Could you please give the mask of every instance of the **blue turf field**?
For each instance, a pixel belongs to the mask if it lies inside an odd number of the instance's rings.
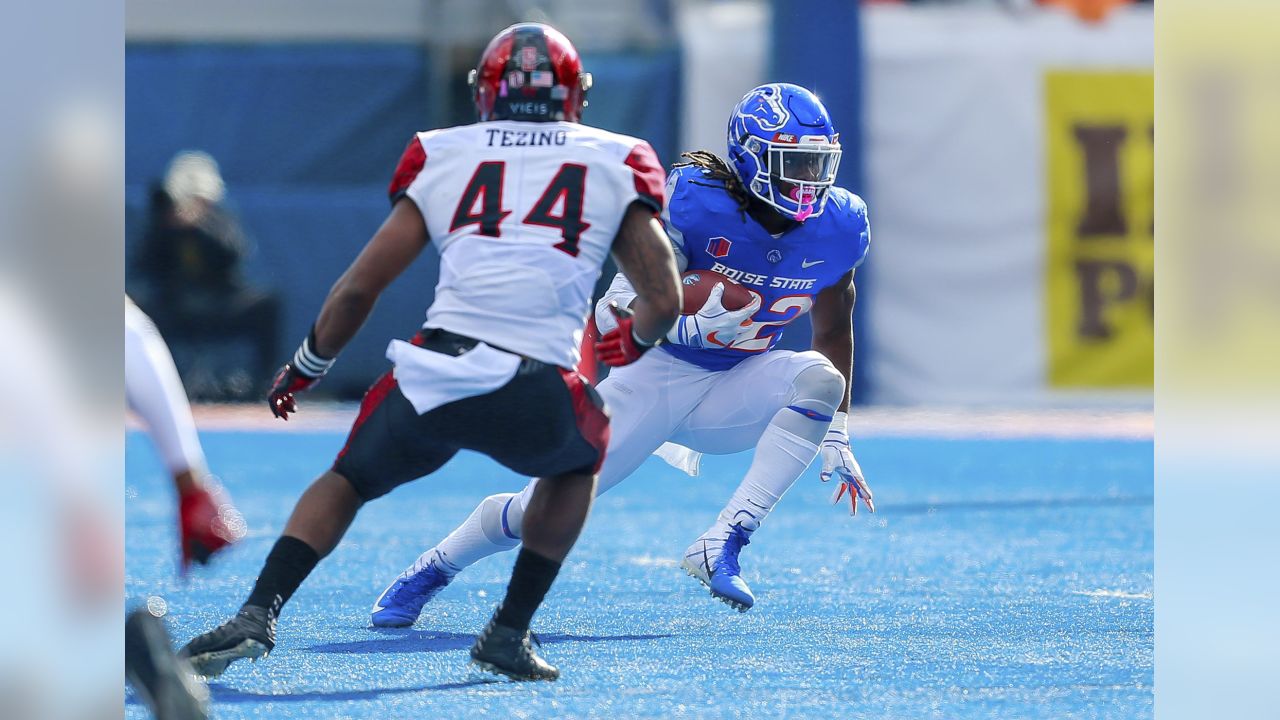
[[[548,655],[565,673],[561,682],[541,686],[491,682],[465,666],[465,650],[501,595],[514,555],[486,559],[444,591],[412,631],[368,630],[368,608],[389,578],[467,515],[480,497],[521,486],[522,480],[476,456],[459,457],[437,476],[403,488],[365,508],[341,547],[322,564],[284,610],[274,655],[257,665],[238,664],[211,686],[217,718],[466,718],[598,717],[1151,718],[1153,699],[1153,578],[1152,443],[1147,441],[869,439],[854,444],[878,500],[879,514],[855,519],[827,504],[828,488],[817,480],[815,467],[792,490],[743,554],[744,573],[757,595],[757,607],[743,616],[711,598],[676,566],[683,548],[707,526],[748,465],[750,455],[706,459],[703,476],[691,479],[655,460],[598,502],[586,530],[535,624]],[[250,538],[184,586],[175,576],[172,497],[144,435],[128,434],[127,593],[131,603],[156,594],[168,600],[170,629],[179,643],[223,620],[240,605],[299,492],[329,461],[343,440],[339,434],[204,433],[210,463],[223,478],[251,526]],[[143,718],[142,708],[130,700],[127,717]]]

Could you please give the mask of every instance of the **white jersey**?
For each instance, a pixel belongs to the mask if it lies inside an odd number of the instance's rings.
[[[566,368],[576,367],[592,292],[627,209],[635,200],[646,203],[658,214],[663,204],[664,173],[651,147],[645,141],[574,123],[493,121],[417,134],[404,153],[390,187],[392,203],[405,196],[414,202],[422,213],[433,245],[440,254],[440,276],[424,327],[445,329],[524,356]]]

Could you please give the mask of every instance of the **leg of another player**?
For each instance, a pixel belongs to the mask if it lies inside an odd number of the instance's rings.
[[[186,394],[168,347],[150,319],[132,304],[127,302],[125,327],[126,397],[130,408],[143,420],[155,445],[171,474],[180,493],[195,489],[199,484],[199,476],[205,472],[205,456],[198,437]]]
[[[587,518],[595,492],[595,475],[567,474],[542,479],[537,483],[525,515],[524,545],[517,557],[505,597],[470,653],[473,661],[483,668],[522,680],[556,680],[560,672],[537,655],[530,643],[529,628],[532,618],[554,581],[566,556],[574,544]]]
[[[181,650],[198,673],[205,676],[219,676],[231,662],[241,658],[257,659],[266,655],[274,648],[276,622],[282,608],[323,557],[335,548],[363,504],[362,499],[348,480],[331,469],[317,479],[299,499],[281,537],[275,543],[248,599],[234,618],[215,629],[193,639]]]
[[[189,403],[169,350],[151,320],[130,302],[126,301],[126,395],[129,406],[142,418],[173,479],[179,500],[181,547],[181,562],[184,570],[192,561],[205,564],[214,553],[242,537],[245,531],[243,519],[217,483],[208,479],[205,456],[197,434]]]

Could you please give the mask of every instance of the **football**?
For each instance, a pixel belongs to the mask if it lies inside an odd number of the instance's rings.
[[[746,288],[723,274],[707,270],[686,271],[682,277],[683,302],[682,314],[695,314],[701,309],[711,291],[717,283],[724,283],[725,288],[721,303],[728,310],[736,310],[747,306],[752,300],[753,296]]]

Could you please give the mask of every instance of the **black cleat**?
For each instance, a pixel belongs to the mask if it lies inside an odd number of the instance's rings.
[[[553,681],[559,678],[559,670],[542,659],[537,653],[533,645],[536,641],[527,630],[522,632],[496,622],[496,613],[470,650],[471,663],[483,670],[510,678],[517,681]]]
[[[274,647],[275,639],[276,617],[268,608],[246,605],[233,618],[214,629],[191,640],[180,652],[181,656],[187,658],[196,674],[206,677],[216,677],[222,674],[231,663],[244,657],[254,661],[268,655]]]
[[[207,720],[208,691],[193,675],[187,663],[175,655],[162,621],[147,611],[139,609],[130,614],[125,625],[125,661],[126,677],[137,694],[158,720]]]

